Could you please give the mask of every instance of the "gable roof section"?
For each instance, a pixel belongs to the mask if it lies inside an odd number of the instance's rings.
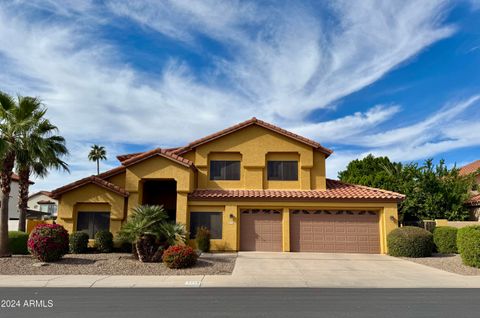
[[[89,183],[94,184],[124,197],[128,197],[129,193],[124,189],[114,184],[102,179],[97,176],[91,176],[87,177],[64,186],[56,189],[52,191],[52,198],[58,198],[62,194],[69,191],[79,188]]]
[[[52,193],[50,191],[46,191],[43,190],[36,192],[28,196],[29,199],[37,195],[41,195],[42,194],[48,197],[52,197]]]
[[[280,200],[311,201],[350,200],[377,201],[387,201],[398,202],[403,200],[406,196],[395,192],[374,188],[363,186],[344,183],[336,180],[327,179],[327,190],[197,190],[189,195],[189,199],[196,200],[226,200],[249,199]]]
[[[123,172],[127,169],[126,168],[125,166],[119,166],[114,168],[99,174],[97,177],[104,179],[114,176]]]
[[[180,156],[176,154],[160,148],[155,149],[151,150],[132,157],[122,162],[122,165],[126,167],[156,156],[160,156],[170,160],[184,166],[189,168],[196,169],[193,162]]]
[[[478,193],[470,198],[466,201],[466,205],[471,206],[480,206],[480,193]]]
[[[282,135],[295,140],[302,143],[310,146],[326,155],[327,158],[333,151],[320,145],[320,144],[314,141],[309,139],[293,133],[274,125],[268,123],[253,117],[253,118],[215,133],[194,141],[190,143],[186,146],[178,149],[173,152],[180,155],[189,151],[194,148],[222,137],[252,125],[257,125],[264,128]]]
[[[463,176],[468,175],[474,173],[479,169],[480,169],[480,160],[477,160],[460,168],[459,174]]]

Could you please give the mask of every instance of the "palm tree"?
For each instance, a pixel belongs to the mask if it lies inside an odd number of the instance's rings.
[[[91,150],[88,156],[88,159],[91,161],[96,161],[97,165],[97,176],[99,173],[99,164],[100,160],[107,160],[105,148],[103,146],[99,146],[95,144],[91,147]]]
[[[33,102],[31,97],[23,97],[19,96],[15,99],[5,93],[0,92],[0,185],[1,195],[0,222],[0,257],[7,257],[11,255],[8,250],[8,207],[11,188],[11,178],[16,159],[19,152],[21,135],[30,127],[32,127],[32,123],[38,120],[37,115],[44,110],[39,110],[37,103]]]
[[[46,111],[38,98],[25,98],[25,103],[31,103],[30,107],[36,110],[30,125],[23,130],[18,139],[18,147],[16,157],[16,169],[19,176],[19,216],[18,231],[25,231],[27,206],[28,202],[29,184],[29,180],[31,175],[42,178],[46,176],[50,168],[61,170],[69,171],[68,165],[60,158],[68,154],[64,138],[55,134],[59,129],[48,120],[43,117]]]

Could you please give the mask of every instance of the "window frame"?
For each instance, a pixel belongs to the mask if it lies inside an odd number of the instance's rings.
[[[189,230],[190,232],[190,239],[196,239],[196,233],[198,227],[204,226],[210,231],[211,239],[223,239],[223,212],[219,211],[191,211],[190,214]],[[214,225],[211,218],[212,214],[218,217],[217,223],[218,221],[219,228],[217,228],[212,231],[212,226]],[[196,216],[204,217],[197,220],[196,220]],[[197,224],[194,224],[194,219]]]
[[[89,239],[94,239],[95,234],[99,231],[105,230],[109,231],[110,230],[111,220],[111,213],[106,211],[78,211],[77,214],[76,223],[75,228],[77,232],[84,232],[88,234],[89,235]],[[108,219],[107,227],[105,228],[98,229],[96,226],[96,219],[100,214],[105,216],[106,215],[108,216],[107,221]],[[88,228],[86,229],[79,229],[79,223],[80,216],[84,216],[82,215],[88,216],[87,221],[88,219]],[[90,222],[93,221],[93,223]],[[98,219],[97,222],[99,221]]]
[[[241,179],[241,161],[239,160],[210,160],[209,167],[209,180],[212,181],[240,181]],[[234,171],[234,173],[233,177],[229,177],[228,174],[228,164],[233,164],[238,165],[238,171]],[[216,169],[219,169],[220,173],[219,177],[214,173]],[[218,168],[213,165],[215,164],[225,164],[222,166],[218,167]],[[236,166],[235,169],[237,168]]]
[[[299,169],[298,161],[296,160],[268,160],[267,163],[267,180],[270,181],[298,181]],[[284,165],[287,163],[294,163],[296,167],[295,168],[297,169],[292,170],[293,174],[292,178],[288,176],[289,174],[286,169],[289,169]],[[279,176],[272,176],[271,174],[273,167],[270,166],[277,163],[281,165],[275,169],[279,169]]]

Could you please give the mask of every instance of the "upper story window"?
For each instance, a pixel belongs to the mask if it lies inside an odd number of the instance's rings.
[[[211,160],[210,163],[210,180],[240,180],[240,161],[215,160]]]
[[[267,170],[267,180],[275,180],[294,181],[298,180],[298,161],[268,161]]]

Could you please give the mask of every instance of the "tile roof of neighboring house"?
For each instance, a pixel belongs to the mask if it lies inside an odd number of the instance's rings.
[[[460,168],[459,174],[462,175],[467,175],[476,172],[479,168],[480,170],[480,160],[477,160]]]
[[[253,117],[253,118],[230,127],[207,136],[192,142],[186,146],[178,149],[174,152],[181,155],[182,154],[189,151],[194,148],[203,144],[224,136],[244,128],[251,125],[257,125],[280,134],[293,139],[310,146],[323,153],[328,157],[333,151],[320,145],[320,144],[314,141],[283,129],[277,126],[268,123]]]
[[[55,202],[50,200],[41,200],[36,203],[40,204],[55,204]]]
[[[20,178],[17,174],[13,173],[12,172],[11,179],[12,181],[19,182],[20,180]],[[34,182],[30,180],[29,179],[29,184],[34,184]]]
[[[219,200],[238,199],[293,200],[316,200],[320,201],[335,200],[357,200],[380,201],[402,201],[406,196],[395,192],[363,186],[344,183],[336,180],[327,179],[327,190],[197,190],[189,195],[189,199],[196,200]]]
[[[478,194],[477,194],[473,196],[468,200],[466,201],[466,205],[473,206],[480,206],[480,193]]]
[[[123,166],[128,166],[133,164],[147,159],[158,155],[173,161],[187,167],[195,169],[193,162],[178,155],[161,148],[157,148],[152,150],[151,150],[132,157],[122,162]]]
[[[49,197],[52,197],[52,193],[50,191],[46,191],[42,190],[43,191],[39,191],[32,194],[28,197],[29,199],[37,195],[42,194]]]
[[[89,183],[92,183],[99,186],[118,194],[122,196],[126,197],[130,194],[126,190],[114,184],[100,178],[93,175],[63,186],[52,191],[52,197],[55,198],[59,197],[62,194],[66,192],[82,186]]]

